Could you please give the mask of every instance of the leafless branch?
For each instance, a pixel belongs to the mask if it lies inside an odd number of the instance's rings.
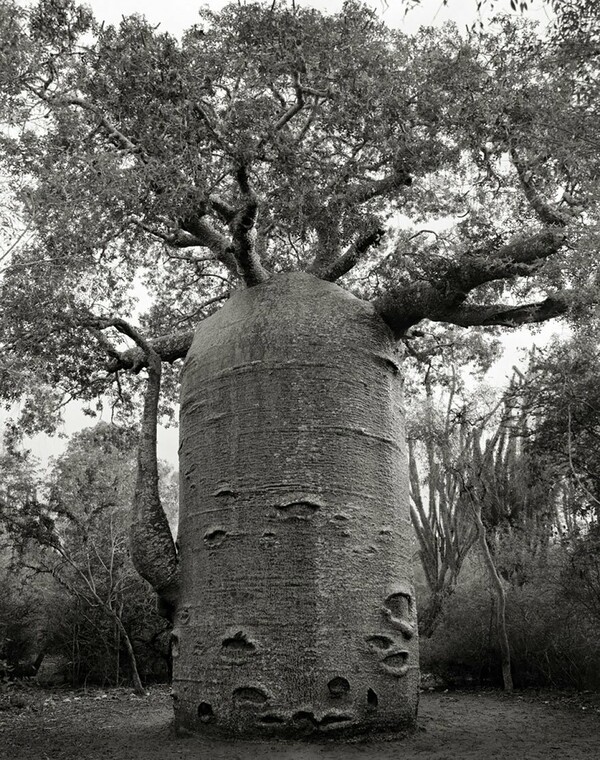
[[[379,227],[362,236],[356,241],[345,251],[343,255],[333,262],[319,275],[322,279],[333,282],[348,272],[354,267],[369,248],[379,245],[386,230]]]
[[[286,110],[278,120],[274,126],[274,131],[279,131],[287,124],[303,109],[305,104],[303,87],[301,86],[298,72],[294,71],[292,74],[293,83],[296,96],[296,100],[294,104]]]
[[[250,185],[247,169],[242,162],[236,170],[235,176],[243,202],[232,223],[231,228],[234,241],[234,253],[240,275],[248,286],[253,286],[268,280],[270,275],[263,267],[255,247],[255,225],[258,212],[258,201],[255,194]]]

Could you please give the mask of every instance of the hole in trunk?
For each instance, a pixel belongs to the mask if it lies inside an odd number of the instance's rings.
[[[328,682],[328,688],[330,693],[332,697],[338,698],[348,693],[350,689],[350,685],[347,679],[340,677],[336,677]]]
[[[223,542],[227,536],[227,532],[219,528],[217,528],[207,532],[204,536],[204,542],[210,547],[214,547],[218,546],[223,543]]]
[[[257,704],[265,703],[268,699],[267,695],[260,689],[252,687],[241,687],[234,690],[233,697],[241,701]]]
[[[207,722],[211,720],[214,716],[212,707],[209,703],[205,702],[201,702],[198,706],[198,710],[197,711],[199,719],[203,722]]]
[[[367,643],[368,643],[377,649],[386,650],[390,648],[393,644],[393,640],[386,636],[380,635],[376,635],[366,639]]]
[[[236,497],[237,493],[229,486],[222,486],[216,490],[213,494],[214,497]]]
[[[172,658],[177,658],[179,655],[179,636],[175,633],[171,633],[171,654]]]
[[[190,612],[189,608],[185,608],[181,609],[178,615],[178,622],[183,625],[185,625],[189,623],[190,617]]]
[[[299,501],[277,506],[277,508],[282,515],[287,518],[311,518],[315,512],[320,509],[320,505],[313,502],[305,501]]]
[[[268,714],[261,717],[260,722],[264,724],[282,724],[285,722],[284,718],[277,715],[272,714]]]
[[[318,722],[312,712],[304,711],[299,711],[293,715],[293,721],[299,723],[309,723],[314,726],[318,726]]]
[[[385,664],[390,667],[400,667],[406,664],[408,657],[408,652],[403,651],[398,653],[388,655],[384,660]]]
[[[353,716],[349,715],[339,714],[330,714],[324,716],[320,722],[320,725],[324,727],[330,725],[348,722],[353,720]]]
[[[411,613],[411,598],[409,594],[405,593],[397,593],[389,596],[385,601],[385,605],[395,618],[405,619],[409,617]]]
[[[391,625],[400,630],[406,639],[410,639],[416,634],[416,628],[412,621],[414,616],[413,613],[413,603],[411,595],[406,592],[399,592],[388,596],[384,603],[384,611],[388,618]]]
[[[399,677],[403,676],[407,673],[408,669],[407,663],[409,655],[408,651],[402,651],[397,653],[391,654],[384,658],[383,663],[384,668],[393,675]]]
[[[255,651],[255,645],[249,641],[246,635],[241,630],[232,637],[224,639],[222,643],[222,649],[232,652],[236,652],[249,653]]]
[[[376,693],[373,689],[369,688],[367,692],[367,703],[369,707],[374,708],[378,706],[378,697]]]

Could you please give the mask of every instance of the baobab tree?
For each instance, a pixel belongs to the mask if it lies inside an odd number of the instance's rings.
[[[128,401],[136,374],[147,375],[132,534],[134,560],[173,620],[175,718],[182,725],[240,735],[344,734],[401,729],[414,725],[418,696],[418,657],[401,388],[402,343],[423,320],[467,326],[524,324],[565,314],[576,288],[579,299],[595,282],[596,261],[590,234],[574,253],[565,251],[566,236],[593,215],[598,156],[585,141],[598,124],[591,106],[575,99],[576,76],[563,80],[534,31],[504,22],[496,30],[463,39],[455,29],[423,32],[413,39],[386,28],[371,10],[349,1],[337,15],[279,3],[230,5],[218,13],[207,12],[179,41],[133,16],[116,28],[101,26],[70,0],[44,0],[26,11],[4,2],[1,20],[5,163],[22,204],[26,226],[5,267],[2,286],[2,391],[7,400],[28,394],[38,401],[24,405],[32,421],[56,393],[91,399],[103,392]],[[157,493],[156,416],[176,383],[171,364],[181,368],[180,455],[181,487],[178,546],[173,543]],[[448,236],[406,236],[385,244],[398,211],[419,223],[433,216],[462,217]],[[501,283],[518,279],[519,289],[503,303]],[[142,286],[152,306],[144,312],[134,301]]]

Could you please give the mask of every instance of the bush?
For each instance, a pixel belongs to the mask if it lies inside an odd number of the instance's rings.
[[[514,687],[600,689],[600,622],[581,601],[580,589],[573,590],[572,551],[568,546],[555,545],[544,557],[538,558],[521,567],[519,583],[507,584],[507,626],[512,658]],[[422,669],[442,678],[447,687],[483,686],[490,685],[501,687],[500,651],[495,637],[494,614],[494,599],[489,589],[484,567],[474,553],[465,564],[457,589],[447,602],[438,627],[430,640],[422,639]]]

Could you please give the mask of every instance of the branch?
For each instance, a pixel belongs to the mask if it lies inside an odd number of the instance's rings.
[[[258,201],[250,186],[246,167],[242,163],[234,174],[244,201],[242,208],[237,213],[231,226],[234,243],[234,254],[240,276],[249,287],[265,282],[269,279],[270,275],[263,267],[255,248],[255,224],[258,211]]]
[[[179,231],[170,236],[144,225],[140,221],[136,220],[139,225],[148,232],[160,238],[169,245],[175,247],[187,247],[196,245],[209,248],[214,251],[220,261],[235,274],[236,270],[235,261],[230,251],[231,246],[227,238],[216,231],[209,224],[202,220],[195,223],[195,230],[191,233],[194,239],[183,234],[188,230]],[[115,144],[138,156],[143,163],[147,163],[151,157],[107,119],[101,110],[80,98],[67,98],[49,97],[44,93],[35,90],[35,94],[50,105],[65,106],[75,106],[94,114]],[[209,202],[221,218],[228,222],[232,220],[234,212],[228,205],[216,196],[210,196]],[[197,104],[197,108],[217,140],[224,142],[204,110]]]
[[[354,267],[369,248],[379,245],[385,233],[384,229],[378,227],[369,233],[362,236],[345,251],[344,254],[319,273],[317,275],[322,279],[328,281],[333,282],[348,272]]]
[[[214,255],[208,258],[188,257],[181,257],[196,262],[207,261],[215,259],[221,262],[228,270],[237,275],[237,267],[235,258],[231,251],[231,242],[202,218],[190,218],[183,221],[180,229],[172,233],[164,232],[147,224],[137,217],[132,220],[138,226],[146,232],[160,239],[168,246],[174,248],[205,247],[212,251]]]
[[[75,106],[93,114],[98,118],[100,126],[104,127],[112,141],[117,145],[129,151],[138,155],[145,163],[149,158],[142,150],[142,149],[131,140],[108,120],[101,110],[80,98],[67,98],[51,97],[42,92],[35,91],[35,94],[41,99],[51,105],[64,106]]]
[[[450,267],[446,277],[466,294],[475,287],[500,279],[508,279],[517,276],[527,276],[533,274],[543,261],[558,252],[565,242],[564,232],[549,229],[526,238],[517,238],[497,249],[491,245],[462,255],[455,264]]]
[[[188,330],[157,337],[148,341],[148,345],[160,358],[162,362],[172,363],[177,360],[185,357],[192,343],[194,330]],[[120,352],[117,357],[111,358],[107,363],[107,370],[112,373],[123,369],[132,371],[136,373],[148,365],[146,352],[137,347]]]
[[[536,189],[531,181],[531,172],[526,169],[524,164],[519,158],[514,147],[510,146],[509,152],[525,195],[531,207],[543,224],[551,226],[565,227],[569,218],[562,214],[557,210],[553,208],[544,200]]]
[[[160,357],[154,349],[151,343],[134,327],[126,321],[120,318],[113,318],[91,317],[89,323],[84,326],[93,327],[100,330],[106,329],[112,326],[122,334],[133,340],[140,349],[151,357],[157,356],[160,362]]]
[[[349,187],[345,198],[353,205],[358,205],[402,187],[408,187],[412,185],[412,178],[406,169],[399,168],[394,170],[391,174],[379,180],[375,180],[368,182],[356,187]]]
[[[183,221],[182,227],[184,231],[192,234],[200,246],[207,247],[214,252],[220,262],[233,274],[237,274],[236,259],[232,252],[232,244],[227,238],[216,230],[202,218],[190,218]]]
[[[222,199],[220,197],[211,194],[208,200],[211,207],[215,210],[222,221],[228,224],[231,223],[235,215],[235,209]]]
[[[303,87],[300,85],[299,74],[295,70],[292,74],[293,83],[296,96],[296,102],[290,107],[286,111],[279,119],[274,126],[274,131],[279,131],[289,122],[293,119],[295,115],[303,109],[305,104]]]
[[[179,591],[179,570],[177,554],[168,522],[160,499],[157,451],[157,430],[162,368],[161,359],[152,342],[148,340],[134,327],[121,318],[100,319],[96,319],[98,329],[114,328],[134,341],[145,359],[148,373],[138,448],[136,485],[132,505],[131,532],[130,536],[132,560],[138,573],[152,585],[162,603],[164,615],[172,619]]]
[[[481,285],[497,280],[532,275],[543,261],[558,251],[564,242],[563,232],[549,230],[526,238],[514,240],[494,251],[491,246],[462,254],[457,261],[448,263],[445,271],[430,280],[423,280],[396,288],[392,288],[375,300],[375,308],[397,336],[403,335],[409,327],[424,319],[436,321],[452,321],[448,315],[457,314],[470,291]]]
[[[317,252],[307,272],[326,279],[323,274],[332,271],[343,258],[348,265],[347,272],[356,263],[357,259],[352,263],[353,256],[350,250],[338,257],[339,248],[336,240],[339,234],[339,221],[342,217],[342,208],[362,204],[374,198],[385,194],[395,189],[412,184],[412,179],[405,169],[395,169],[392,173],[383,179],[370,181],[358,186],[348,188],[330,201],[325,208],[329,213],[329,218],[324,214],[315,224],[315,230],[319,239],[319,244]],[[331,221],[334,214],[336,221]]]
[[[465,304],[453,311],[449,311],[444,318],[435,321],[444,321],[464,327],[475,326],[501,326],[514,328],[520,325],[542,322],[565,314],[569,308],[573,294],[568,291],[561,291],[553,294],[542,301],[516,306],[501,304],[485,305]]]

